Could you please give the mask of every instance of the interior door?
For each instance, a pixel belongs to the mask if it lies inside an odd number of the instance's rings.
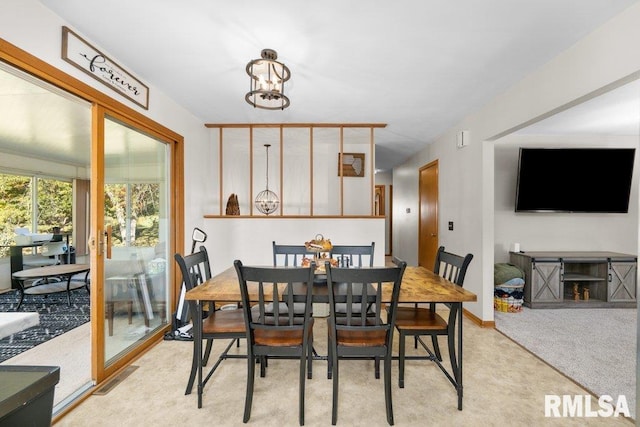
[[[433,270],[436,256],[439,245],[438,236],[438,161],[436,160],[421,168],[419,172],[419,252],[418,261],[420,266]]]
[[[389,184],[389,193],[387,196],[386,185],[375,185],[375,209],[374,214],[378,216],[385,216],[385,236],[386,240],[385,245],[385,255],[389,257],[392,253],[392,240],[391,215],[387,213],[392,212],[391,206],[387,207],[387,199],[391,205],[391,196],[392,186]]]

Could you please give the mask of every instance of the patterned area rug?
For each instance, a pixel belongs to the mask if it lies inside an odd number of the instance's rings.
[[[40,325],[16,333],[0,340],[0,363],[23,352],[79,326],[90,321],[90,298],[88,292],[84,289],[79,289],[71,292],[71,306],[67,305],[67,293],[60,293],[45,295],[26,295],[19,312],[38,312],[40,316]],[[0,295],[0,312],[15,312],[19,301],[19,292],[15,290]]]

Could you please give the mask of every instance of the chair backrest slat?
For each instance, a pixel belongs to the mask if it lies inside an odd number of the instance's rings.
[[[204,246],[200,246],[199,251],[183,256],[177,253],[173,256],[179,266],[185,291],[189,291],[207,280],[211,278],[211,268],[207,250]],[[197,308],[195,301],[189,301],[189,316],[193,319],[197,318]],[[187,319],[182,319],[182,321],[187,321]]]
[[[330,252],[330,257],[338,260],[340,266],[361,267],[370,266],[368,267],[373,267],[375,242],[372,242],[371,245],[334,245]],[[348,265],[344,264],[344,260],[348,260]]]
[[[284,245],[278,244],[274,241],[272,242],[273,254],[273,266],[302,266],[302,260],[306,257],[312,257],[312,253],[308,252],[304,245]]]
[[[211,272],[210,263],[207,250],[204,246],[200,246],[199,251],[183,256],[176,253],[174,257],[180,268],[186,290],[188,291],[201,284],[211,278]]]
[[[279,304],[283,303],[292,308],[294,303],[301,302],[305,304],[304,318],[308,319],[311,315],[311,306],[312,286],[315,266],[313,262],[310,267],[263,267],[243,266],[240,260],[235,260],[234,265],[238,275],[247,330],[287,328],[292,329],[303,329],[307,321],[301,322],[292,309],[282,310]],[[249,297],[249,286],[257,286],[258,299],[257,304]],[[258,315],[252,314],[252,305],[258,306],[257,311]],[[296,292],[296,289],[304,289],[304,293]],[[267,298],[267,292],[271,293],[271,298]],[[272,309],[266,309],[269,304]]]
[[[468,254],[464,257],[450,252],[446,252],[444,246],[440,246],[437,253],[433,272],[460,286],[463,286],[465,276],[468,267],[473,257],[473,254]]]
[[[401,282],[406,266],[405,261],[399,261],[399,265],[394,267],[373,267],[349,268],[331,267],[329,263],[325,264],[327,275],[328,290],[330,307],[330,326],[337,331],[345,331],[354,330],[368,331],[382,330],[387,332],[387,344],[390,345],[392,337]],[[385,283],[393,283],[393,288],[391,301],[388,305],[388,315],[385,322],[381,317],[382,297],[382,288]],[[336,304],[346,304],[344,314],[336,316]],[[368,315],[370,306],[375,306],[375,316]]]

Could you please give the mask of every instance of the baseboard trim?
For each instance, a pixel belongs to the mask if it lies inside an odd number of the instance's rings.
[[[491,328],[495,328],[495,321],[485,321],[476,316],[472,313],[466,309],[463,308],[463,314],[470,320],[474,323],[481,327]]]

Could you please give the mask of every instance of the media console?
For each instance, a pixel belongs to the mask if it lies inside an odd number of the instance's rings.
[[[637,255],[612,252],[564,251],[552,251],[550,252],[510,252],[510,262],[525,272],[524,305],[531,308],[636,308]]]

